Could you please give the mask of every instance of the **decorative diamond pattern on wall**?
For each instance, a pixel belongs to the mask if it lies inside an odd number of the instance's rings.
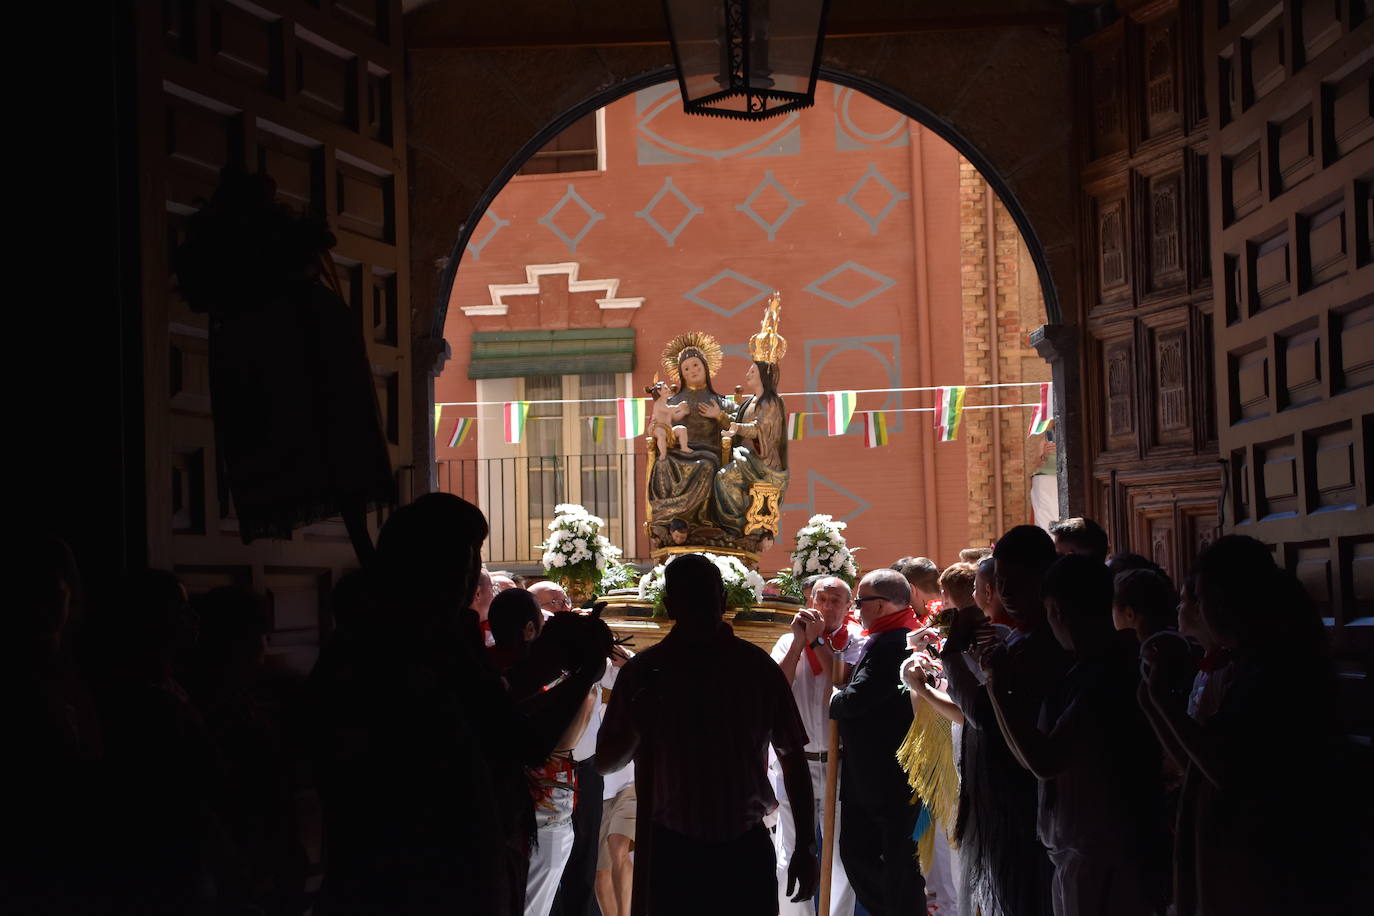
[[[639,218],[643,219],[664,238],[668,246],[673,247],[677,237],[695,217],[704,211],[673,184],[672,178],[668,177],[646,206],[634,214]],[[666,195],[674,197],[685,209],[673,229],[666,228],[653,214]],[[665,219],[671,218],[665,214]]]
[[[775,179],[771,170],[766,170],[764,178],[742,204],[736,205],[736,209],[747,215],[766,232],[770,241],[774,240],[778,231],[797,208],[803,206],[805,202],[797,198]],[[755,202],[763,203],[760,198],[770,191],[782,200],[786,205],[782,212],[772,221],[768,221],[755,208]]]
[[[484,214],[483,219],[490,219],[493,224],[487,230],[480,239],[469,240],[466,250],[471,252],[475,260],[480,260],[480,253],[499,231],[504,227],[510,225],[510,221],[499,217],[489,208]]]
[[[909,194],[900,191],[884,176],[879,172],[874,163],[869,163],[868,169],[849,191],[838,199],[840,203],[845,204],[863,219],[869,226],[871,234],[877,234],[879,226],[898,202],[909,199]],[[869,181],[875,182],[888,193],[887,200],[876,213],[869,212],[857,199]]]
[[[564,242],[572,252],[576,252],[576,247],[596,223],[605,218],[604,214],[597,211],[581,197],[571,182],[567,187],[564,195],[549,211],[539,218],[538,222],[544,225]],[[585,218],[577,232],[570,236],[557,224],[558,216],[568,203],[575,203],[583,212]]]
[[[890,288],[896,284],[896,280],[851,261],[847,261],[806,285],[804,290],[846,308],[855,308]],[[870,279],[874,285],[858,296],[844,297],[825,289],[825,285],[850,272],[858,273]]]
[[[733,270],[727,269],[721,271],[703,283],[683,294],[685,299],[725,317],[731,317],[761,300],[772,292],[773,287],[752,279]],[[733,300],[742,295],[746,297],[732,305],[719,303],[705,297],[706,292],[715,288],[719,284],[725,284],[713,292],[714,297],[727,296]],[[733,291],[736,295],[730,296],[731,286],[736,287]],[[745,287],[744,292],[738,289],[739,284]],[[747,295],[748,290],[754,290],[754,295]]]
[[[844,354],[858,354],[880,368],[885,384],[894,389],[902,386],[901,337],[895,334],[811,339],[804,342],[805,391],[822,392],[844,387],[847,383],[841,378],[826,374],[827,367],[833,359]],[[806,398],[806,404],[808,435],[825,435],[827,403],[823,393]],[[889,390],[876,409],[893,412],[887,416],[888,429],[893,432],[903,431],[907,414],[903,413],[903,393]],[[862,422],[851,422],[847,435],[863,435]]]
[[[807,498],[805,502],[787,503],[782,506],[783,511],[800,511],[807,516],[821,512],[832,515],[839,521],[849,522],[870,508],[872,503],[816,471],[808,469],[806,485]],[[789,492],[798,489],[795,481]],[[818,503],[818,495],[822,497]]]

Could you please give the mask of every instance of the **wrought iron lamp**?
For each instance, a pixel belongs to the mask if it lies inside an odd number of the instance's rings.
[[[747,120],[761,120],[812,105],[829,0],[663,0],[685,112]]]

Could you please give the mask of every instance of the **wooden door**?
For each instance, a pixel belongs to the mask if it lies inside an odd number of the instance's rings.
[[[1204,65],[1214,128],[1207,162],[1213,272],[1218,290],[1214,342],[1220,457],[1226,463],[1225,530],[1252,535],[1273,544],[1278,558],[1301,578],[1334,630],[1338,646],[1348,650],[1374,646],[1374,476],[1374,247],[1374,10],[1368,0],[1213,0],[1206,9]]]
[[[1074,46],[1077,137],[1081,171],[1082,284],[1077,322],[1081,330],[1088,513],[1107,527],[1114,551],[1133,551],[1149,556],[1178,578],[1217,531],[1220,476],[1216,461],[1216,431],[1211,384],[1213,285],[1207,235],[1209,126],[1200,70],[1199,2],[1158,0],[1140,5]]]
[[[407,195],[400,0],[169,0],[135,4],[143,337],[147,536],[149,564],[177,571],[192,592],[234,582],[267,594],[274,613],[273,650],[303,669],[311,663],[321,631],[329,626],[327,595],[340,574],[355,562],[342,522],[330,520],[296,532],[290,540],[241,543],[228,494],[218,479],[208,387],[206,318],[187,309],[168,267],[188,216],[214,191],[220,169],[233,162],[274,177],[280,197],[294,207],[324,213],[340,242],[334,252],[343,292],[365,334],[393,468],[411,465],[410,364]]]

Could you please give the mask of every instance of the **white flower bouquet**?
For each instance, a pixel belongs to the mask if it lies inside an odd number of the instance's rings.
[[[622,552],[599,533],[605,524],[602,519],[589,513],[583,506],[574,504],[560,504],[555,507],[555,519],[548,524],[549,536],[541,546],[543,567],[550,575],[559,579],[570,592],[576,587],[579,592],[597,588],[609,564],[618,563]]]
[[[838,577],[853,587],[857,577],[857,567],[853,558],[853,551],[849,548],[842,532],[847,527],[846,523],[833,520],[832,516],[818,514],[811,517],[806,525],[797,532],[795,540],[796,545],[792,553],[792,576],[798,581],[810,575],[826,575]]]
[[[760,573],[749,569],[736,557],[703,552],[702,555],[719,568],[726,593],[726,606],[733,608],[745,608],[760,602],[766,584]],[[670,556],[664,564],[657,565],[640,579],[639,588],[641,600],[653,601],[656,615],[661,615],[664,609],[663,598],[665,569],[677,556]]]

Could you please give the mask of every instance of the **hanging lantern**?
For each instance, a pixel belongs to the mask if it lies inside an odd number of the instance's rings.
[[[685,112],[749,120],[760,120],[812,105],[821,52],[828,0],[663,0]]]

